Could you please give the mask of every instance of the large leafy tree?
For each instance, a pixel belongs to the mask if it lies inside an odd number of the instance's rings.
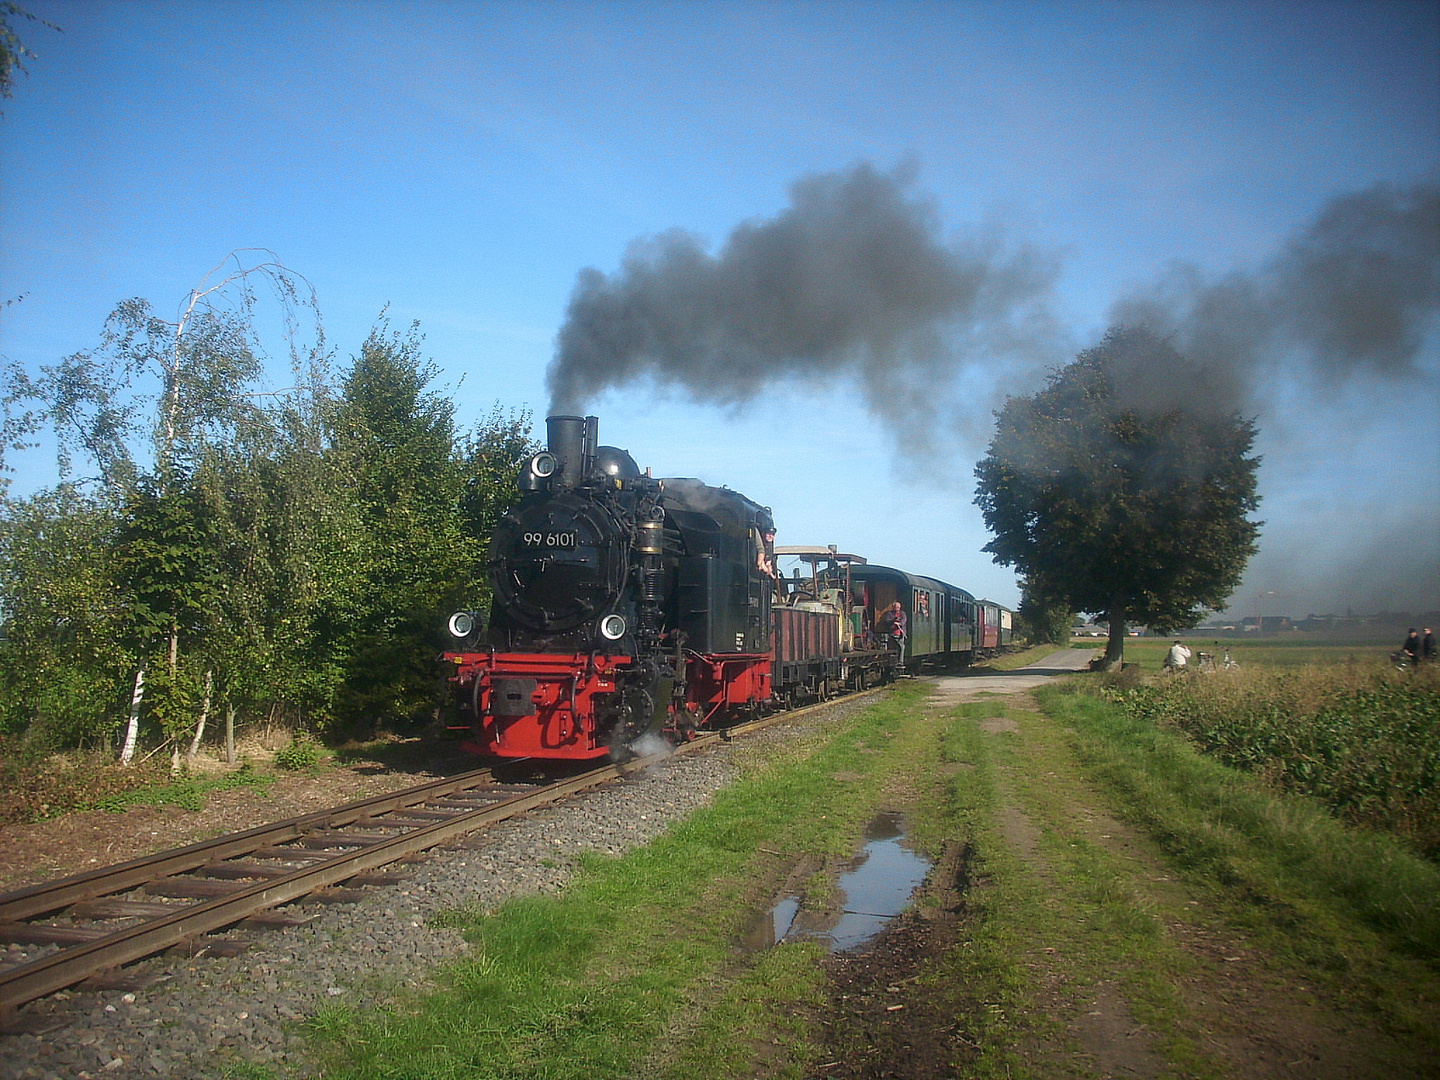
[[[98,348],[73,354],[31,377],[12,365],[3,373],[4,439],[0,454],[45,427],[54,430],[64,499],[32,498],[25,508],[7,506],[0,544],[14,574],[5,581],[5,634],[39,646],[54,636],[44,628],[45,611],[31,612],[17,599],[31,589],[29,575],[78,557],[88,558],[108,580],[108,593],[125,611],[109,653],[127,655],[143,674],[123,681],[136,687],[148,681],[151,715],[174,737],[214,676],[216,635],[256,609],[253,585],[271,575],[260,559],[271,552],[302,552],[276,521],[248,522],[251,534],[276,539],[267,551],[237,545],[236,505],[222,494],[243,489],[238,477],[260,471],[288,440],[314,445],[319,434],[299,435],[307,417],[313,430],[317,409],[288,402],[312,397],[323,380],[323,335],[316,315],[313,345],[300,344],[298,315],[316,307],[312,289],[267,253],[236,252],[188,294],[174,320],[162,319],[141,299],[123,301],[108,318]],[[255,319],[261,284],[268,286],[278,302],[297,386],[278,393],[261,389],[264,355]],[[109,530],[91,530],[105,545],[76,553],[73,516],[81,512],[109,519]],[[80,613],[66,611],[65,626],[79,626]],[[47,514],[49,519],[27,527],[27,514]],[[12,670],[24,678],[18,654]]]
[[[457,511],[461,479],[455,452],[454,405],[449,399],[429,389],[437,369],[421,355],[421,336],[413,325],[406,333],[392,332],[383,322],[368,336],[346,377],[334,416],[331,461],[348,483],[359,524],[349,591],[336,591],[330,616],[349,663],[337,708],[342,719],[375,721],[421,714],[433,697],[437,630],[444,612],[460,601],[466,560]]]
[[[1260,524],[1249,517],[1257,507],[1254,423],[1224,406],[1223,388],[1208,371],[1186,361],[1165,341],[1143,327],[1110,329],[1101,343],[1051,375],[1045,388],[1031,396],[1011,398],[997,415],[996,433],[977,469],[977,503],[994,538],[985,548],[998,564],[1015,567],[1028,582],[1041,584],[1039,600],[1108,619],[1107,667],[1121,664],[1127,626],[1142,623],[1164,632],[1194,625],[1207,609],[1219,609],[1238,584],[1255,546]]]

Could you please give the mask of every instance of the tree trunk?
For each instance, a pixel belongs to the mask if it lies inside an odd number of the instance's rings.
[[[134,754],[137,739],[140,708],[143,699],[145,670],[142,665],[137,671],[125,739],[120,758],[120,763],[126,766],[130,764]]]
[[[1109,614],[1109,635],[1104,660],[1104,671],[1120,671],[1123,667],[1123,652],[1127,629],[1125,608],[1121,605],[1115,605]]]
[[[225,731],[225,739],[227,764],[234,765],[236,759],[234,735],[236,708],[233,703],[227,703],[226,708]]]
[[[206,728],[212,696],[213,684],[213,668],[207,671],[202,706],[195,733],[187,754],[187,761],[193,761],[197,754]]]

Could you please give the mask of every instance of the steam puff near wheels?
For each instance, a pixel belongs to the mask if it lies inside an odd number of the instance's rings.
[[[547,418],[548,447],[528,460],[517,479],[522,499],[494,528],[487,566],[493,597],[490,612],[459,611],[448,620],[455,647],[444,655],[453,689],[452,725],[468,732],[465,750],[484,757],[581,760],[655,753],[702,730],[720,727],[770,710],[890,682],[905,672],[963,666],[980,650],[1010,642],[1012,612],[941,581],[874,564],[831,547],[777,547],[771,510],[730,489],[687,478],[656,479],[624,450],[598,444],[598,418],[561,415]],[[774,570],[777,555],[797,556],[810,572],[781,579]]]

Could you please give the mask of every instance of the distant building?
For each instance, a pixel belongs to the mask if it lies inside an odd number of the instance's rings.
[[[1294,629],[1296,628],[1289,616],[1263,616],[1263,618],[1247,617],[1242,620],[1243,629],[1248,632],[1276,632]]]

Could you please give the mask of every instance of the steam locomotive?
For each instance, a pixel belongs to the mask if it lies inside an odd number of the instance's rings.
[[[470,732],[464,749],[486,757],[576,759],[628,756],[647,736],[681,741],[703,728],[717,727],[780,706],[892,681],[906,669],[967,664],[977,648],[1002,644],[1000,609],[941,582],[880,566],[830,548],[775,548],[772,512],[735,491],[686,478],[655,479],[624,450],[599,444],[596,417],[554,416],[547,418],[547,448],[529,459],[518,477],[522,500],[500,520],[492,537],[488,568],[493,593],[490,614],[462,610],[448,620],[455,647],[443,654],[454,693],[454,726]],[[880,614],[898,600],[908,615],[908,636],[900,641],[875,633]],[[789,553],[809,564],[809,576],[777,577],[775,559]]]

